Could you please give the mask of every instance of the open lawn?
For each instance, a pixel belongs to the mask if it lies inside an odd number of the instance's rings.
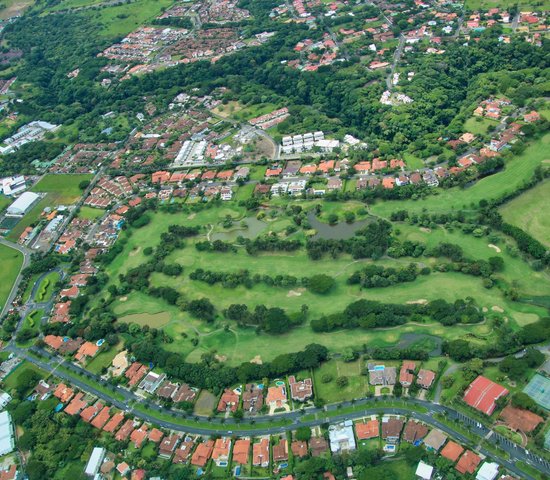
[[[195,409],[194,412],[198,415],[211,415],[215,406],[216,406],[217,397],[211,393],[203,389],[200,393],[195,405]]]
[[[6,302],[23,263],[23,255],[18,251],[0,243],[0,264],[2,267],[2,281],[0,281],[0,310],[4,307],[5,302]]]
[[[86,368],[90,371],[95,374],[103,374],[105,369],[111,365],[113,359],[122,348],[122,344],[117,345],[106,350],[101,352],[87,364]]]
[[[45,372],[32,364],[24,361],[9,374],[3,381],[4,390],[9,391],[15,387],[20,384],[19,379],[28,371],[33,371],[38,374],[42,378],[46,378],[46,372]],[[34,384],[31,388],[34,388]]]
[[[466,121],[464,125],[464,130],[475,135],[485,135],[490,127],[496,127],[500,122],[486,118],[480,117],[472,117]]]
[[[390,478],[393,480],[411,480],[417,477],[415,475],[416,465],[412,466],[403,459],[392,459],[381,464],[375,467],[365,467],[361,472],[361,474],[357,477],[361,480],[383,478]]]
[[[527,191],[506,204],[500,208],[500,212],[506,222],[519,227],[526,231],[546,246],[550,247],[550,216],[547,209],[550,196],[550,180],[546,180],[535,187]]]
[[[14,200],[4,195],[1,195],[0,193],[0,212],[3,212],[13,201]]]
[[[22,15],[25,9],[34,4],[34,0],[2,0],[1,4],[0,13],[0,19],[4,20],[5,19]]]
[[[152,20],[158,16],[164,8],[167,8],[173,4],[172,0],[138,0],[130,3],[107,7],[99,10],[87,10],[86,14],[90,16],[92,21],[100,25],[99,34],[107,37],[124,36],[145,23]]]
[[[515,156],[507,160],[504,170],[481,180],[468,188],[462,189],[458,187],[444,190],[436,189],[436,195],[430,195],[424,199],[395,201],[378,201],[370,207],[372,213],[387,218],[396,210],[406,209],[410,211],[419,213],[424,209],[430,212],[446,212],[459,209],[469,209],[472,203],[477,204],[482,199],[495,199],[515,190],[527,180],[531,178],[537,166],[543,163],[548,165],[550,161],[550,132],[540,139],[532,142],[521,155]]]
[[[249,361],[258,354],[264,362],[270,360],[280,353],[293,352],[312,342],[324,343],[332,352],[341,352],[344,347],[381,346],[421,344],[435,350],[439,344],[438,337],[449,339],[468,337],[472,341],[484,343],[491,331],[491,321],[478,325],[445,327],[437,323],[411,324],[395,328],[372,330],[346,330],[322,334],[312,332],[308,322],[277,338],[277,349],[273,348],[274,336],[256,333],[253,328],[240,328],[230,322],[230,331],[223,328],[227,321],[221,317],[221,311],[234,303],[244,303],[251,308],[261,304],[271,307],[280,306],[290,313],[299,312],[303,304],[310,306],[308,320],[327,314],[342,311],[350,302],[364,298],[390,303],[404,303],[421,299],[430,300],[441,298],[450,301],[471,296],[489,313],[496,314],[493,307],[504,310],[499,315],[508,317],[511,328],[516,329],[546,314],[542,306],[512,302],[496,287],[490,290],[483,288],[481,278],[455,273],[436,273],[419,277],[413,282],[394,285],[390,288],[360,289],[345,282],[350,274],[373,260],[354,260],[347,256],[311,261],[304,252],[261,254],[251,257],[241,248],[236,253],[198,252],[194,247],[194,239],[188,239],[184,248],[172,252],[166,259],[167,263],[178,263],[184,267],[184,273],[177,277],[168,277],[160,272],[151,276],[152,286],[169,286],[178,290],[189,300],[206,297],[212,300],[217,310],[218,320],[209,326],[174,306],[140,292],[132,292],[117,299],[112,306],[119,320],[164,329],[175,340],[165,348],[182,353],[190,361],[199,361],[203,353],[213,351],[226,358],[231,365]],[[432,246],[444,241],[460,244],[469,258],[484,259],[499,255],[505,259],[505,270],[496,276],[506,284],[514,283],[523,296],[543,296],[549,291],[550,279],[546,272],[534,272],[522,260],[509,256],[501,240],[501,254],[488,246],[488,240],[441,228],[432,231],[405,224],[398,224],[401,240],[417,240]],[[197,213],[161,214],[153,216],[150,224],[132,233],[122,252],[107,269],[111,282],[115,282],[119,275],[146,261],[143,248],[158,245],[160,235],[172,224],[206,225],[197,240],[204,240],[208,230],[223,231],[219,223],[228,215],[232,215],[237,226],[245,210],[224,204]],[[259,283],[250,287],[224,288],[221,284],[211,285],[189,279],[189,274],[198,268],[228,273],[247,268],[252,274],[292,274],[299,278],[327,272],[337,280],[334,289],[327,295],[318,295],[299,287],[290,288],[274,287]],[[386,266],[404,266],[413,261],[433,266],[434,259],[395,259],[383,258],[375,263]],[[261,228],[283,230],[290,220],[283,216]],[[327,210],[339,208],[339,202],[323,204]],[[329,398],[338,394],[329,390],[325,393]],[[198,345],[191,344],[196,337]]]
[[[35,301],[39,302],[43,302],[47,301],[51,298],[56,283],[59,281],[60,277],[59,273],[55,272],[52,272],[43,278],[40,284],[36,293]]]
[[[364,398],[367,394],[369,389],[368,380],[368,376],[361,375],[361,371],[365,364],[364,360],[357,360],[353,362],[345,362],[338,359],[334,359],[322,364],[322,366],[314,371],[314,383],[316,396],[328,403],[334,403],[346,400]],[[336,382],[337,378],[343,376],[347,377],[349,382],[349,386],[342,388],[337,386]],[[330,377],[331,381],[326,382]]]
[[[424,167],[424,163],[422,159],[413,155],[409,153],[404,153],[403,158],[406,163],[408,169],[413,170],[420,169]]]
[[[105,212],[105,210],[101,209],[93,208],[85,206],[81,206],[79,210],[78,217],[84,219],[94,220],[101,217]]]
[[[540,11],[542,10],[550,10],[550,1],[546,0],[507,0],[503,1],[499,0],[466,0],[465,7],[469,10],[479,10],[481,9],[486,10],[497,7],[503,9],[517,4],[521,11],[527,9]]]

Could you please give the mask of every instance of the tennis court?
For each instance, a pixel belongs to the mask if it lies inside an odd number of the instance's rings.
[[[537,403],[543,407],[550,410],[550,380],[540,374],[536,374],[531,380],[527,386],[522,390],[533,399]]]

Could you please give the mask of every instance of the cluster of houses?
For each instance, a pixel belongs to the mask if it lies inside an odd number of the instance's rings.
[[[302,41],[298,42],[294,48],[294,51],[300,54],[300,58],[288,61],[287,64],[290,67],[309,72],[317,71],[320,67],[330,65],[335,62],[338,58],[339,47],[327,32],[320,41],[315,42],[308,38]]]
[[[250,18],[250,12],[246,9],[238,7],[238,0],[207,0],[207,1],[194,4],[191,8],[191,12],[196,12],[203,23],[224,24],[234,22],[239,22]]]
[[[249,120],[249,123],[253,126],[266,130],[282,122],[288,118],[290,114],[287,107],[283,107],[283,108],[275,110],[271,112]]]
[[[431,388],[436,377],[436,373],[427,369],[418,369],[416,363],[412,361],[404,361],[399,371],[399,378],[397,375],[397,367],[387,366],[381,363],[368,363],[367,367],[369,375],[369,382],[372,386],[379,387],[391,387],[395,385],[397,381],[405,388],[409,388],[414,383],[415,379],[417,384],[423,389],[428,390]]]
[[[113,156],[113,152],[117,149],[117,145],[113,143],[112,144],[102,143],[97,143],[93,144],[75,144],[72,148],[68,149],[61,155],[55,159],[49,170],[52,173],[58,173],[63,174],[72,173],[85,174],[94,173]]]

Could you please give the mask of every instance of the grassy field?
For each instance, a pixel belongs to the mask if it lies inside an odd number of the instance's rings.
[[[79,210],[78,217],[84,219],[94,220],[101,217],[105,212],[105,210],[89,207],[85,206],[81,206]]]
[[[113,359],[121,349],[122,345],[121,344],[101,352],[87,364],[86,368],[90,371],[95,374],[102,374],[104,369],[111,365]]]
[[[69,205],[73,204],[78,200],[82,193],[79,187],[80,181],[89,180],[94,176],[86,174],[69,174],[65,175],[59,174],[46,174],[30,191],[41,193],[46,193],[45,197],[40,200],[22,219],[11,231],[7,238],[16,241],[27,226],[33,225],[38,221],[43,210],[47,207],[54,208],[60,205]]]
[[[523,229],[545,245],[550,247],[550,216],[546,210],[550,196],[550,180],[546,180],[534,188],[529,190],[505,205],[499,210],[505,221]]]
[[[18,251],[2,244],[0,244],[0,264],[3,270],[2,279],[0,283],[0,309],[3,308],[15,281],[18,275],[23,262],[23,255]]]
[[[405,153],[403,156],[404,161],[405,161],[408,168],[412,170],[420,169],[424,167],[424,163],[422,159],[413,155],[409,153]]]
[[[101,26],[98,32],[101,36],[113,37],[126,35],[145,23],[154,19],[161,13],[163,9],[167,8],[173,4],[172,0],[136,0],[136,1],[106,8],[98,10],[88,10],[87,13],[93,21]]]
[[[13,200],[10,198],[4,195],[1,195],[0,193],[0,212],[2,212],[11,204]]]
[[[12,17],[21,15],[25,9],[34,4],[34,0],[2,0],[1,4],[0,13],[0,19],[4,20]]]
[[[29,371],[34,371],[42,378],[46,378],[46,373],[42,370],[32,364],[27,362],[23,362],[14,370],[3,380],[3,385],[5,390],[9,391],[14,388],[19,384],[19,379],[24,372]]]
[[[472,117],[466,121],[464,125],[464,130],[475,135],[485,135],[488,131],[489,127],[493,126],[494,127],[498,126],[498,122],[487,118],[479,117]]]
[[[52,272],[43,278],[38,288],[36,295],[35,301],[39,302],[43,302],[48,301],[51,297],[54,290],[55,284],[59,281],[60,277],[59,273],[55,272]]]
[[[396,459],[385,462],[381,465],[373,467],[365,467],[361,472],[361,474],[357,477],[362,480],[381,478],[390,478],[394,480],[411,480],[416,478],[415,473],[416,466],[412,466],[402,459]]]
[[[38,337],[40,329],[40,321],[44,314],[44,310],[34,310],[27,315],[24,320],[23,325],[23,329],[32,331],[34,333],[34,337],[27,341],[22,345],[19,342],[18,344],[22,346],[29,346],[35,341],[35,337]]]
[[[175,278],[156,273],[151,276],[151,285],[176,287],[187,299],[210,298],[219,312],[233,303],[245,303],[251,308],[261,304],[284,307],[290,313],[299,311],[304,304],[309,305],[309,319],[328,313],[341,311],[350,303],[360,298],[399,303],[425,299],[443,298],[450,301],[471,296],[489,313],[494,306],[502,310],[514,330],[547,314],[543,307],[509,301],[498,288],[484,289],[480,278],[454,273],[435,273],[420,277],[414,282],[396,285],[392,287],[361,290],[356,286],[347,285],[346,280],[350,274],[371,260],[354,261],[348,256],[310,261],[304,251],[250,256],[240,249],[236,253],[198,252],[193,245],[194,240],[187,240],[187,246],[167,256],[167,263],[176,262],[184,267],[184,273]],[[113,302],[113,309],[120,321],[163,328],[175,341],[166,347],[186,355],[189,361],[198,361],[203,353],[213,351],[226,357],[232,365],[247,361],[259,354],[265,362],[280,353],[296,351],[308,343],[319,342],[335,352],[341,352],[344,347],[381,346],[427,342],[435,347],[433,335],[449,339],[472,335],[482,343],[491,329],[490,323],[472,326],[444,327],[438,324],[408,325],[393,329],[339,331],[328,334],[313,333],[307,323],[277,338],[277,349],[273,349],[273,336],[255,334],[254,329],[231,326],[229,332],[223,328],[226,322],[221,317],[211,326],[192,318],[178,308],[140,292],[132,292]],[[405,224],[397,224],[400,240],[417,240],[432,246],[444,241],[459,244],[469,258],[486,259],[500,254],[505,261],[505,270],[496,277],[507,284],[513,283],[524,296],[545,296],[550,288],[550,278],[547,272],[534,272],[523,261],[508,254],[502,241],[498,242],[502,251],[497,254],[486,239],[438,228],[432,231]],[[131,235],[122,252],[106,270],[114,283],[120,274],[147,261],[142,251],[145,247],[158,245],[160,234],[171,224],[204,225],[203,233],[197,240],[204,240],[206,231],[221,231],[219,223],[230,214],[237,225],[244,213],[242,209],[224,204],[195,214],[155,215],[150,224]],[[336,279],[336,285],[329,295],[318,295],[298,287],[290,288],[272,287],[259,283],[248,289],[242,286],[232,289],[190,280],[188,275],[198,267],[227,273],[247,269],[252,273],[275,275],[288,273],[298,276],[328,273]],[[387,266],[402,266],[417,260],[384,258],[375,263]],[[274,229],[277,224],[282,230],[289,220],[285,217],[279,217],[264,228]],[[350,205],[334,203],[323,204],[327,212]],[[436,260],[421,258],[423,264],[432,265]],[[194,337],[199,341],[197,347],[192,344]]]
[[[470,10],[477,10],[481,9],[486,10],[497,7],[503,9],[505,9],[516,4],[521,10],[527,9],[540,11],[550,9],[550,0],[507,0],[503,1],[499,0],[466,0],[465,7]]]
[[[476,204],[482,199],[494,199],[513,191],[527,180],[531,178],[537,166],[543,163],[548,165],[550,161],[550,133],[529,145],[523,153],[508,160],[503,171],[480,180],[470,187],[465,189],[456,188],[435,191],[439,194],[429,196],[424,199],[396,201],[380,201],[369,207],[374,214],[388,218],[393,211],[404,209],[419,213],[424,209],[430,212],[446,212],[452,209],[469,209],[472,203]]]
[[[322,364],[321,368],[314,370],[314,383],[317,396],[328,403],[334,403],[346,400],[361,398],[365,397],[369,389],[368,380],[368,376],[361,375],[361,370],[364,365],[364,361],[360,360],[352,362],[344,362],[341,360],[331,360]],[[336,385],[336,379],[342,376],[348,377],[349,384],[346,388],[341,388]],[[326,376],[330,376],[332,380],[326,383],[323,382],[323,376],[326,380]]]

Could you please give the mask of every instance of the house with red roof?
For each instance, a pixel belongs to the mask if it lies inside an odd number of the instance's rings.
[[[152,174],[152,178],[151,179],[152,183],[157,183],[162,184],[166,183],[170,180],[171,176],[170,172],[164,171],[157,171]]]
[[[70,415],[75,415],[79,413],[83,409],[87,406],[87,403],[84,399],[83,401],[84,395],[82,392],[78,392],[64,410],[64,412]]]
[[[454,463],[455,463],[462,454],[464,452],[464,448],[460,445],[450,440],[441,451],[441,455],[449,460]]]
[[[379,423],[378,419],[372,419],[365,422],[359,422],[355,424],[355,428],[356,434],[358,440],[366,440],[379,437]]]
[[[104,406],[101,402],[100,400],[93,405],[91,405],[85,408],[81,411],[80,416],[86,423],[90,423],[93,418],[102,410]]]
[[[116,441],[123,441],[127,440],[134,429],[134,424],[133,420],[129,419],[122,425],[122,426],[118,431],[115,436]]]
[[[147,439],[148,435],[148,425],[144,423],[142,426],[133,430],[130,436],[130,439],[134,444],[136,448],[141,448],[143,442]]]
[[[218,412],[224,412],[228,410],[232,412],[236,411],[238,407],[240,396],[231,389],[226,389],[223,393],[219,401],[217,408]]]
[[[110,407],[105,406],[95,417],[90,424],[96,428],[101,429],[102,429],[109,419],[110,415]]]
[[[470,406],[478,410],[487,415],[491,415],[494,411],[496,407],[496,401],[510,393],[507,389],[483,376],[479,375],[468,387],[464,395],[464,401]]]
[[[59,384],[58,384],[53,394],[54,396],[60,400],[60,402],[65,403],[71,399],[74,394],[74,390],[62,383]]]
[[[455,468],[458,471],[463,474],[470,473],[468,474],[473,474],[476,470],[481,460],[480,456],[469,450],[467,450],[460,458]]]
[[[204,467],[210,458],[213,452],[214,444],[214,440],[208,440],[208,441],[200,443],[193,454],[191,460],[191,464],[200,467]]]
[[[121,412],[117,412],[103,427],[103,431],[110,433],[112,433],[117,429],[124,419],[124,414]]]

